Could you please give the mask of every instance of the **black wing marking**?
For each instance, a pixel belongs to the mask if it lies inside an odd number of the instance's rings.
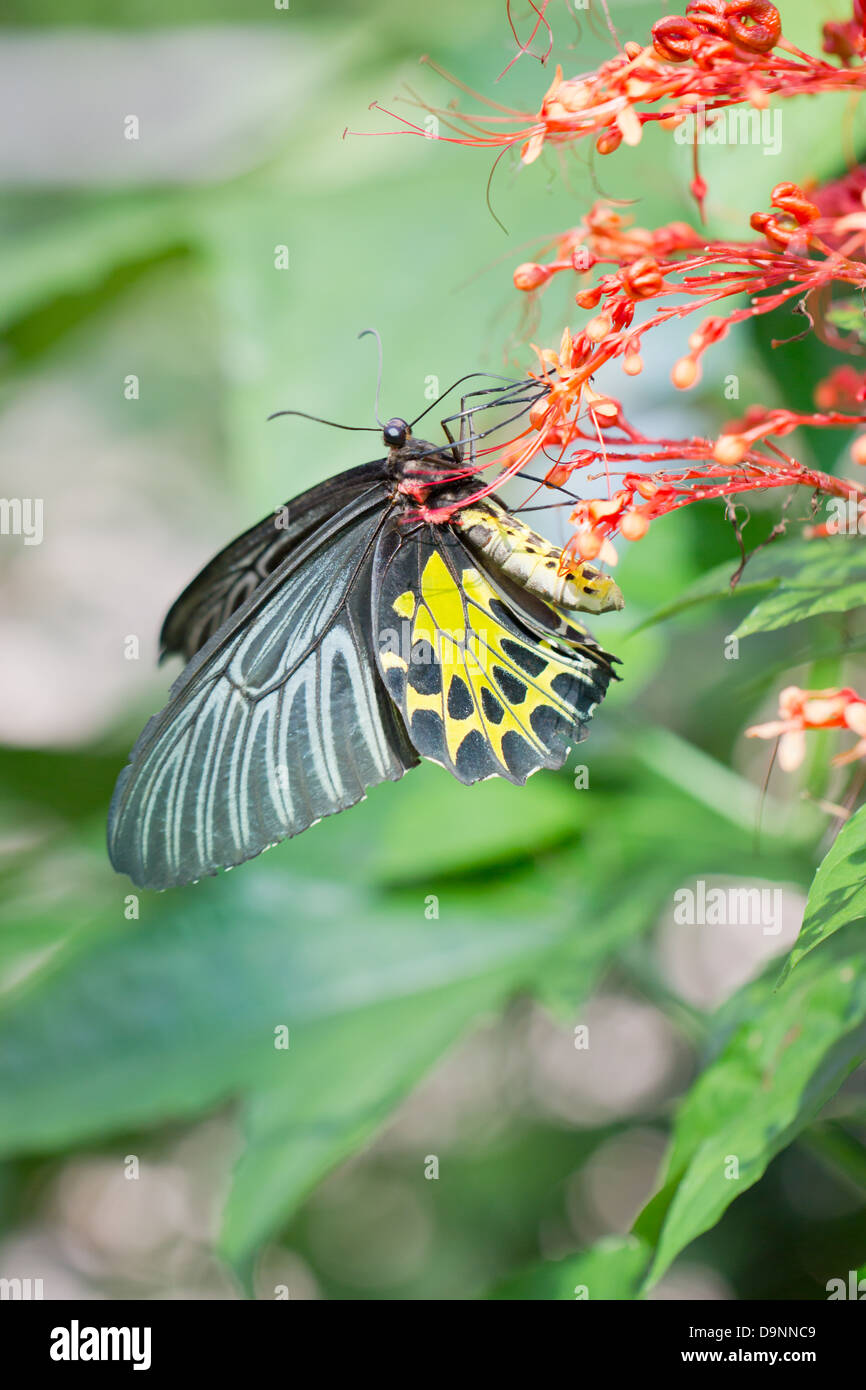
[[[506,595],[452,527],[395,521],[382,535],[378,544],[373,596],[379,640],[378,660],[383,679],[400,711],[417,752],[441,764],[465,784],[498,775],[521,784],[537,769],[562,767],[571,745],[584,737],[584,729],[607,688],[611,673],[605,653],[582,641],[580,647],[567,647],[555,631],[552,615],[543,626],[534,607],[524,606],[516,591]]]
[[[270,846],[361,800],[370,785],[400,778],[418,759],[376,670],[371,629],[371,575],[375,541],[387,518],[387,491],[380,485],[375,501],[368,496],[345,509],[289,558],[200,652],[174,685],[169,704],[147,724],[117,782],[109,817],[109,852],[113,865],[142,886],[159,889],[192,881],[249,859]]]
[[[160,636],[160,659],[179,652],[187,661],[200,650],[208,640],[315,530],[339,510],[377,485],[384,476],[385,464],[384,460],[351,469],[311,488],[272,513],[231,542],[204,567],[173,604],[164,621]]]

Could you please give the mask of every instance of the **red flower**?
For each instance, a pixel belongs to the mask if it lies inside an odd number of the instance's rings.
[[[858,735],[857,743],[849,750],[834,757],[833,764],[840,765],[866,757],[866,700],[851,688],[834,688],[810,691],[791,686],[781,691],[779,698],[779,719],[747,729],[746,736],[766,739],[779,737],[778,759],[783,770],[794,771],[803,761],[806,745],[805,734],[807,730],[828,729],[850,729]]]

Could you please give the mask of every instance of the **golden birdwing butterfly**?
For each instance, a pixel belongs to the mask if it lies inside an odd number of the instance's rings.
[[[560,554],[491,495],[461,507],[479,488],[467,475],[465,441],[440,447],[415,437],[407,423],[396,418],[383,427],[387,456],[338,475],[302,494],[229,544],[195,578],[169,611],[160,636],[163,655],[178,653],[188,659],[165,707],[145,726],[117,783],[108,818],[110,862],[140,886],[163,890],[235,866],[361,800],[371,785],[399,778],[423,756],[439,763],[466,785],[496,775],[521,784],[537,769],[560,767],[606,692],[613,660],[574,618],[575,610],[621,607],[621,596],[614,582],[586,565],[561,574]],[[449,513],[446,521],[429,518],[436,509]]]

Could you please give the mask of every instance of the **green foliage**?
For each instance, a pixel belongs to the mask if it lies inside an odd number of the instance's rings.
[[[738,638],[783,628],[820,614],[848,612],[861,607],[866,586],[866,556],[859,537],[833,536],[826,539],[777,541],[750,558],[743,574],[733,589],[730,584],[739,562],[729,561],[705,574],[669,604],[646,620],[644,626],[672,617],[697,605],[715,601],[739,605],[740,601],[762,593],[766,594],[737,625],[731,624],[731,633]]]
[[[23,698],[0,756],[0,830],[7,845],[0,926],[0,1232],[12,1242],[50,1219],[49,1184],[95,1154],[118,1167],[128,1153],[174,1154],[177,1135],[199,1135],[211,1115],[231,1132],[209,1234],[214,1258],[249,1290],[261,1265],[290,1251],[328,1297],[551,1299],[647,1297],[669,1270],[709,1265],[733,1296],[824,1297],[824,1279],[861,1263],[866,1249],[862,1095],[848,1079],[866,1058],[866,809],[857,810],[828,844],[836,806],[858,788],[827,776],[832,734],[815,749],[802,784],[777,771],[767,796],[744,728],[765,717],[781,684],[866,686],[859,621],[866,593],[863,538],[780,539],[757,551],[731,592],[740,554],[722,512],[708,503],[662,521],[622,558],[627,609],[592,626],[624,662],[619,684],[561,774],[465,789],[430,764],[236,873],[165,895],[137,895],[109,870],[102,845],[107,802],[130,741],[169,680],[117,655],[130,629],[151,645],[170,591],[233,532],[309,484],[366,457],[365,436],[264,417],[291,405],[354,425],[370,421],[376,364],[354,333],[373,321],[385,338],[384,410],[410,413],[467,370],[501,368],[500,345],[516,327],[508,274],[539,229],[573,224],[576,195],[541,161],[514,180],[503,162],[491,190],[508,242],[485,208],[486,157],[414,140],[338,140],[344,124],[373,129],[369,98],[388,100],[405,79],[438,102],[443,86],[413,58],[426,50],[484,92],[512,54],[500,9],[449,2],[430,16],[392,1],[349,19],[333,4],[266,17],[263,43],[286,45],[286,85],[247,144],[244,167],[219,176],[11,192],[0,218],[1,389],[31,489],[47,499],[46,574],[2,551],[13,595],[36,593],[29,621],[35,668],[79,716],[79,725],[34,736],[41,701]],[[716,960],[694,954],[712,929],[670,936],[675,891],[712,875],[808,895],[801,934],[787,958],[756,953],[718,1007],[707,1000]],[[632,1097],[581,1090],[574,1030],[611,997],[650,1014],[679,1062]],[[721,383],[733,371],[743,383],[739,411],[767,396],[800,406],[826,350],[810,341],[776,349],[733,333],[706,356],[703,396],[689,405],[696,432],[709,435],[726,412]],[[661,131],[647,130],[642,149],[605,162],[605,193],[630,204],[640,225],[694,217],[681,150]],[[140,26],[249,21],[244,7],[60,5],[46,2],[12,11],[14,24]],[[710,220],[731,235],[732,208],[762,206],[779,173],[761,154],[706,149]],[[785,178],[831,174],[834,149],[811,103],[786,106]],[[407,1199],[397,1216],[347,1228],[335,1256],[322,1232],[330,1200],[363,1217],[354,1184]],[[797,1207],[777,1173],[793,1152],[820,1164],[815,1189],[829,1211],[844,1189],[844,1224]],[[753,1197],[806,1256],[783,1266],[755,1228]],[[537,106],[538,69],[525,59],[501,83],[502,100]],[[552,342],[574,301],[550,288],[532,338]],[[633,384],[651,407],[669,399],[666,362],[652,362]],[[625,1029],[617,1079],[639,1076],[651,1043]],[[663,1172],[629,1157],[617,1188],[618,1154],[668,1136]],[[786,5],[786,33],[808,44],[814,5]],[[608,56],[607,37],[580,31],[581,67]],[[744,532],[751,549],[779,518],[775,498]],[[659,12],[650,3],[628,7],[639,38]],[[73,583],[92,550],[102,566],[84,594]],[[554,510],[532,520],[560,542],[568,528]],[[123,401],[125,373],[142,373],[141,401]],[[274,274],[273,246],[290,245],[291,274]],[[104,1276],[100,1291],[129,1290],[127,1270]],[[727,634],[755,638],[726,660]],[[604,1071],[591,1028],[587,1067]],[[528,362],[517,339],[508,369]],[[732,937],[728,961],[753,943]],[[168,1262],[156,1293],[174,1289]],[[59,633],[76,639],[62,664]]]
[[[800,934],[789,960],[791,968],[818,944],[850,923],[861,921],[866,915],[866,882],[863,875],[866,862],[866,807],[861,807],[842,828],[817,870],[811,887]]]
[[[683,1249],[717,1221],[729,1204],[762,1176],[770,1160],[806,1127],[862,1058],[866,1036],[866,940],[856,926],[823,948],[775,993],[771,971],[759,989],[749,989],[749,1015],[702,1074],[679,1109],[662,1190],[638,1220],[635,1231],[642,1236],[651,1233],[656,1253],[648,1280],[652,1287]]]
[[[557,1263],[539,1266],[499,1285],[490,1296],[496,1299],[519,1300],[627,1300],[635,1297],[650,1254],[649,1247],[633,1237],[621,1239],[608,1238],[576,1258],[567,1258]]]

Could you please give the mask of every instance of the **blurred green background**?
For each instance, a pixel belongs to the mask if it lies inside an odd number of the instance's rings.
[[[160,895],[133,892],[107,865],[103,829],[113,782],[138,731],[175,674],[155,667],[158,626],[173,597],[216,548],[295,492],[365,458],[363,437],[267,414],[290,406],[356,425],[372,421],[376,352],[357,332],[375,324],[385,341],[383,411],[411,416],[463,372],[527,369],[529,328],[510,273],[603,195],[622,201],[640,225],[695,218],[687,153],[662,132],[594,166],[584,149],[525,168],[503,159],[485,203],[490,154],[384,132],[396,124],[367,105],[416,91],[439,106],[454,92],[417,58],[426,52],[472,87],[531,112],[551,77],[528,57],[494,86],[514,51],[503,4],[314,3],[7,3],[1,54],[0,439],[4,496],[44,498],[44,542],[0,537],[2,927],[0,931],[0,1278],[42,1278],[46,1297],[535,1298],[636,1296],[654,1251],[652,1298],[815,1297],[866,1259],[866,1166],[861,1149],[863,986],[859,939],[843,932],[775,990],[830,823],[814,799],[839,793],[826,771],[830,739],[815,739],[801,777],[775,774],[755,833],[768,746],[743,742],[743,728],[771,714],[781,685],[862,684],[863,627],[853,610],[744,639],[735,661],[724,644],[755,598],[723,596],[738,550],[721,506],[707,505],[658,523],[617,569],[628,607],[594,628],[623,661],[622,679],[563,773],[466,790],[430,764],[229,877]],[[718,346],[695,392],[674,394],[667,377],[689,328],[658,335],[641,378],[603,380],[647,430],[674,437],[710,432],[753,402],[806,407],[829,354],[811,339],[774,353],[767,344],[803,327],[786,314]],[[843,102],[785,106],[783,150],[706,149],[710,227],[737,238],[778,180],[841,175],[864,130]],[[673,921],[673,892],[698,880],[782,888],[784,929],[683,927]],[[550,11],[566,72],[587,70],[612,53],[603,24],[559,1]],[[564,275],[545,297],[530,336],[547,345],[578,317]],[[645,40],[663,6],[612,0],[620,36]],[[642,627],[718,565],[717,600]],[[819,5],[784,3],[785,33],[815,51]],[[802,441],[802,458],[846,469],[843,438]],[[747,541],[762,540],[779,514],[775,496],[752,506]],[[742,1182],[719,1182],[720,1155],[743,1154]],[[666,1196],[629,1228],[662,1179]],[[561,541],[568,531],[554,511],[543,529]],[[723,395],[730,373],[741,383],[737,405]]]

